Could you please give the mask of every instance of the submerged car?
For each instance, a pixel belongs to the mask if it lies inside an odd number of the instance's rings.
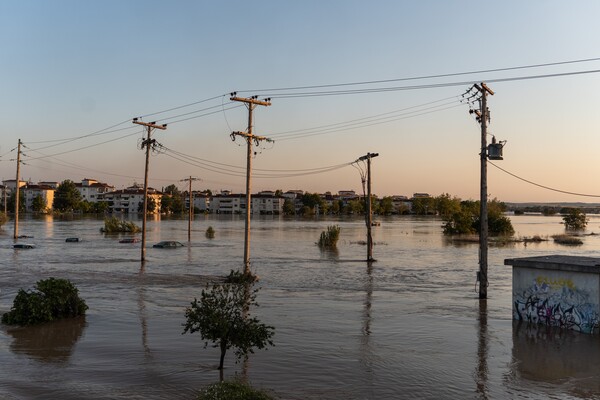
[[[153,245],[154,248],[172,248],[183,247],[185,246],[181,243],[177,241],[162,241],[158,243]]]
[[[15,249],[31,249],[35,248],[35,246],[34,244],[24,243],[16,243],[18,244],[14,244],[13,247]]]

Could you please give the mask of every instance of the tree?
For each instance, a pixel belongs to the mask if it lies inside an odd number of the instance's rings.
[[[32,203],[32,210],[35,212],[45,212],[47,207],[46,206],[46,202],[42,195],[40,193],[33,198]]]
[[[156,209],[157,205],[157,201],[152,197],[148,197],[147,202],[147,213],[154,213]],[[143,213],[143,201],[138,203],[138,211],[139,213]],[[162,199],[164,199],[164,195],[161,200],[161,210],[162,208]]]
[[[443,217],[451,215],[456,212],[460,209],[460,199],[456,197],[452,197],[447,193],[442,194],[434,199],[435,210],[437,214]]]
[[[479,233],[480,229],[480,216],[479,201],[467,200],[469,201],[461,201],[459,209],[444,218],[445,223],[443,229],[444,234],[470,234]],[[506,208],[505,204],[494,199],[488,203],[488,228],[489,234],[493,236],[506,235],[510,236],[514,234],[514,229],[509,218],[502,214]]]
[[[569,208],[567,213],[563,216],[563,220],[565,225],[565,230],[583,230],[587,227],[588,219],[584,212],[577,208]]]
[[[185,205],[182,192],[172,183],[163,190],[163,195],[161,199],[161,212],[167,213],[182,214],[185,210]]]
[[[431,197],[416,197],[418,198],[413,198],[412,203],[412,210],[414,214],[421,215],[426,215],[435,213],[435,200]]]
[[[381,198],[380,205],[380,210],[381,214],[385,215],[389,215],[393,213],[394,211],[394,207],[393,198],[389,196],[388,196]]]
[[[263,349],[269,345],[273,346],[272,338],[274,334],[274,328],[261,323],[256,317],[250,317],[249,310],[251,306],[259,306],[255,301],[257,290],[251,290],[249,284],[216,284],[212,288],[206,287],[201,293],[200,301],[195,298],[190,307],[185,310],[186,321],[183,334],[199,332],[204,342],[205,349],[211,341],[213,347],[217,347],[221,350],[219,369],[223,369],[224,359],[228,349],[235,348],[235,354],[238,361],[247,357],[256,348]]]
[[[295,215],[295,206],[294,201],[290,199],[286,199],[284,202],[283,207],[283,214],[286,215]]]
[[[2,212],[0,212],[0,226],[4,225],[7,222],[8,218],[6,214]]]
[[[10,212],[14,212],[15,206],[16,191],[13,191],[10,195],[7,202],[7,210]],[[24,212],[26,211],[26,207],[25,196],[23,190],[19,190],[19,213]]]
[[[65,180],[58,186],[55,192],[53,203],[53,209],[62,212],[67,212],[77,210],[82,199],[81,195],[76,186],[75,183],[70,180]]]

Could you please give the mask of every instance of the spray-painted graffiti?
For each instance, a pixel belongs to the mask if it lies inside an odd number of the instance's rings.
[[[600,326],[600,321],[598,311],[598,305],[590,304],[588,294],[577,289],[570,280],[564,280],[556,279],[550,280],[543,277],[538,277],[534,281],[532,286],[520,294],[515,293],[514,306],[514,319],[570,329],[586,333],[598,333]]]

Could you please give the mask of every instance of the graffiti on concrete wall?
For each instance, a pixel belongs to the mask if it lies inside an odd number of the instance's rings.
[[[570,329],[586,333],[598,333],[600,322],[597,305],[590,303],[588,294],[576,288],[572,281],[568,279],[551,279],[541,276],[535,279],[531,287],[521,293],[514,293],[514,319]]]

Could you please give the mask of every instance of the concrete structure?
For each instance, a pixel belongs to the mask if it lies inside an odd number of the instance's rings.
[[[554,255],[509,259],[505,259],[504,264],[513,266],[513,287],[512,301],[513,319],[533,323],[564,328],[586,333],[599,333],[600,323],[600,258]]]
[[[16,180],[14,179],[10,179],[8,180],[3,180],[3,184],[8,192],[8,193],[12,193],[16,188]],[[19,188],[24,187],[27,183],[26,181],[19,180]]]
[[[246,211],[246,198],[245,194],[231,194],[228,192],[223,192],[220,194],[214,195],[210,201],[210,208],[211,212],[221,214],[238,214]],[[283,206],[285,199],[283,196],[275,196],[273,192],[260,192],[252,196],[252,203],[251,214],[273,214],[277,215],[283,213]]]
[[[25,209],[29,212],[33,211],[33,203],[35,198],[39,196],[42,198],[44,205],[44,210],[41,211],[44,212],[52,209],[55,191],[55,188],[49,186],[41,185],[40,184],[36,185],[29,184],[22,188],[21,189],[23,192],[25,200]]]
[[[75,183],[76,188],[81,193],[82,199],[91,203],[94,203],[98,201],[99,195],[110,192],[114,191],[115,187],[107,184],[99,182],[93,179],[84,178],[81,183]],[[99,197],[102,198],[102,196]]]
[[[98,201],[103,201],[107,202],[109,212],[137,213],[140,212],[140,204],[143,204],[144,198],[144,188],[137,185],[135,185],[125,189],[99,194]],[[151,214],[159,214],[161,210],[161,204],[162,192],[150,187],[148,189],[148,198],[154,200],[155,207]]]

